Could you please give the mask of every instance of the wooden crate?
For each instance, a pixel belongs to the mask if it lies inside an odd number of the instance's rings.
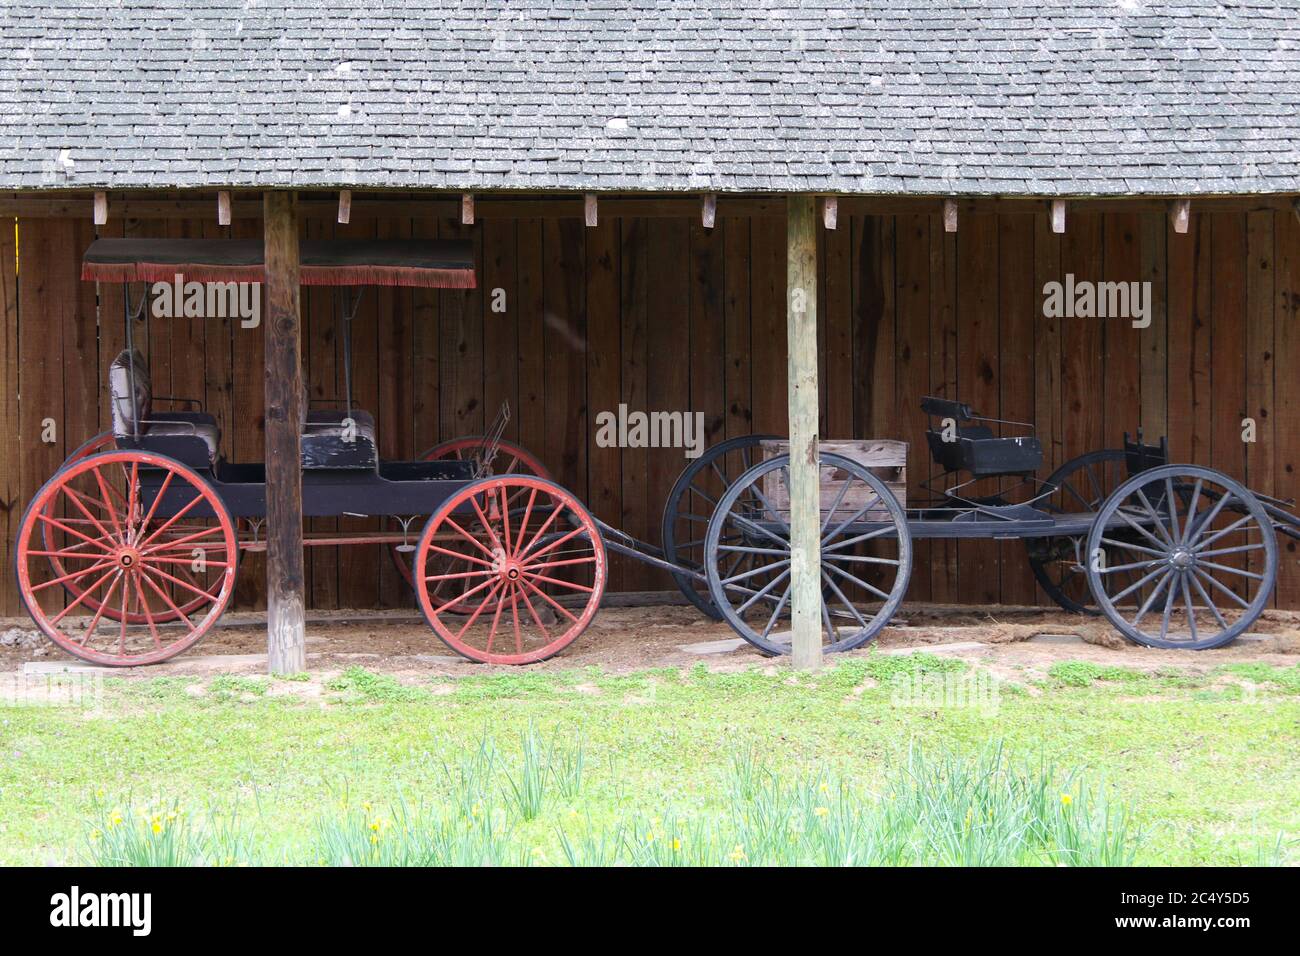
[[[824,440],[819,443],[820,452],[834,454],[856,461],[868,467],[872,474],[881,479],[902,507],[906,508],[906,467],[908,444],[902,441],[875,439],[855,440]],[[789,491],[782,471],[776,470],[763,478],[763,493],[774,508],[784,517],[789,512]],[[823,463],[820,472],[822,517],[824,521],[839,492],[843,475],[841,470]],[[871,492],[863,483],[852,486],[836,510],[836,520],[846,520],[871,501]],[[790,452],[787,440],[768,440],[762,442],[763,460]],[[865,521],[882,520],[888,515],[885,506],[878,503],[857,520]]]

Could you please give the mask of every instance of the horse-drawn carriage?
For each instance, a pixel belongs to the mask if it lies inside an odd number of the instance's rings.
[[[636,539],[598,520],[527,451],[501,439],[502,417],[487,435],[453,439],[412,461],[385,461],[378,456],[373,415],[352,405],[350,327],[357,300],[339,295],[346,387],[344,407],[304,411],[301,455],[304,516],[380,516],[391,523],[385,531],[358,535],[306,533],[305,545],[387,544],[434,633],[466,658],[489,663],[525,664],[555,655],[582,634],[601,604],[611,550],[668,571],[691,603],[769,654],[788,652],[792,561],[788,507],[789,457],[764,448],[765,435],[721,441],[687,466],[664,505],[661,548]],[[830,453],[820,456],[822,622],[827,650],[859,647],[886,626],[902,600],[912,571],[914,539],[1024,539],[1035,576],[1050,596],[1065,609],[1103,613],[1128,639],[1156,646],[1213,648],[1241,634],[1262,613],[1278,570],[1275,530],[1300,537],[1285,503],[1253,494],[1227,475],[1199,466],[1167,464],[1167,445],[1125,441],[1123,449],[1089,452],[1038,482],[1042,451],[1031,436],[1005,437],[961,403],[926,397],[921,406],[938,422],[926,435],[944,477],[964,472],[969,480],[939,489],[924,506],[905,507],[867,463]],[[15,556],[20,593],[35,623],[61,649],[95,663],[124,666],[161,662],[197,644],[231,603],[240,553],[264,549],[265,465],[224,459],[217,421],[195,401],[158,396],[130,335],[148,295],[135,308],[125,293],[126,346],[108,372],[113,429],[78,448],[32,499],[19,527]],[[302,243],[302,283],[337,286],[371,283],[433,287],[473,285],[469,244],[451,241],[349,242]],[[260,277],[260,244],[226,240],[98,240],[85,255],[83,279],[169,282],[175,273],[215,282]],[[977,479],[1009,479],[1014,490],[976,497],[966,492]],[[425,522],[415,543],[408,532],[416,518]]]

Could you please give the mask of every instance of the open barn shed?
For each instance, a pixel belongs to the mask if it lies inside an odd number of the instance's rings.
[[[5,567],[25,504],[81,443],[111,427],[108,366],[122,349],[120,286],[82,280],[82,257],[95,238],[264,238],[275,227],[304,239],[464,239],[472,245],[475,289],[385,288],[363,299],[353,324],[353,395],[374,417],[381,458],[409,459],[444,440],[483,433],[504,401],[512,408],[506,431],[607,524],[657,543],[662,505],[687,459],[682,448],[603,447],[596,416],[618,410],[704,413],[706,443],[757,432],[794,438],[906,440],[909,496],[940,473],[925,444],[924,395],[962,401],[991,418],[1032,424],[1044,450],[1043,473],[1089,450],[1120,446],[1125,433],[1168,437],[1171,460],[1210,465],[1279,500],[1300,496],[1300,80],[1300,26],[1290,5],[1144,4],[795,3],[749,11],[724,2],[429,4],[364,11],[322,0],[218,1],[187,10],[130,0],[120,5],[11,3],[0,16],[0,301],[4,302],[0,365],[2,535]],[[298,305],[265,301],[255,329],[230,316],[141,317],[133,333],[159,393],[200,399],[216,418],[229,459],[273,458],[277,356],[298,354],[311,400],[334,401],[345,386],[332,290],[303,287]],[[1019,541],[919,541],[908,599],[982,604],[1043,604]],[[381,544],[310,549],[300,579],[310,608],[406,607],[412,596]],[[1149,283],[1149,312],[1140,318],[1048,313],[1050,283]],[[671,590],[668,574],[614,556],[609,590]],[[1300,608],[1300,565],[1293,540],[1282,539],[1275,604]],[[267,606],[266,558],[249,554],[238,573],[237,605]],[[365,531],[375,519],[308,518],[307,531]],[[12,575],[0,579],[0,614],[22,613]],[[812,308],[793,314],[786,288],[805,279]],[[269,243],[265,297],[295,273],[274,277]],[[790,370],[817,387],[798,396]]]

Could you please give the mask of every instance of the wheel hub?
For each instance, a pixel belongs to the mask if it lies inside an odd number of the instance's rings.
[[[1170,555],[1168,560],[1170,565],[1179,569],[1185,569],[1191,567],[1195,562],[1194,555],[1186,549],[1182,548],[1176,548]]]
[[[115,557],[116,562],[121,569],[126,570],[130,570],[136,567],[140,561],[140,554],[135,548],[126,548],[119,551]]]

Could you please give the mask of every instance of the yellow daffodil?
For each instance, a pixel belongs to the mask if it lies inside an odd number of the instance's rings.
[[[99,829],[95,829],[91,831],[90,837],[92,841],[97,841],[102,838],[102,834]]]
[[[158,835],[162,833],[164,829],[162,825],[159,821],[156,820],[152,823],[151,827],[153,834]]]
[[[682,842],[680,838],[674,837],[671,842],[671,847],[674,852],[678,852],[681,850]]]
[[[829,814],[829,809],[824,806],[818,806],[814,808],[814,814],[818,817],[824,817]]]
[[[1073,800],[1072,795],[1066,793],[1061,795],[1061,802],[1063,806],[1068,807],[1072,804]]]
[[[729,859],[733,862],[740,862],[747,859],[743,846],[737,844],[729,855]]]
[[[829,784],[823,781],[819,785],[818,789],[820,793],[825,793],[829,791]]]

